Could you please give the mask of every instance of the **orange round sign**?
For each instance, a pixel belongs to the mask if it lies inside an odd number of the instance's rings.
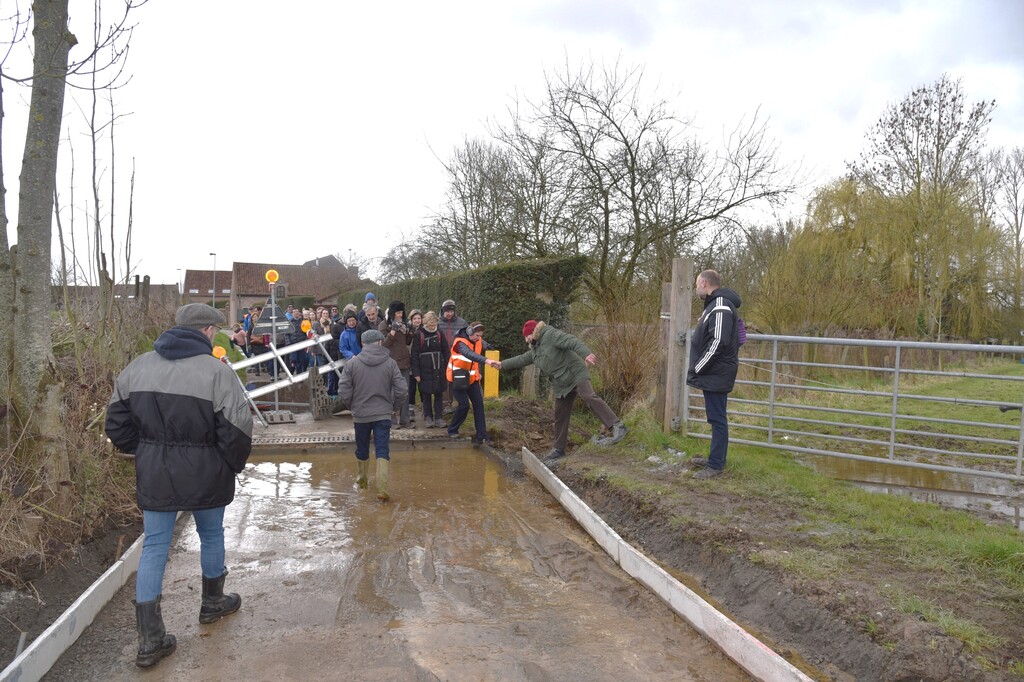
[[[226,357],[226,352],[224,348],[220,346],[214,346],[212,353],[216,358],[220,359]]]
[[[309,332],[309,331],[312,327],[311,323],[307,320],[303,320],[300,326],[301,330],[304,332]]]
[[[278,281],[279,277],[279,273],[274,269],[270,269],[265,273],[265,277],[266,281],[270,283],[274,283]]]

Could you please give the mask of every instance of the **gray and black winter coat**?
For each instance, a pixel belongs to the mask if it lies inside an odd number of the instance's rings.
[[[105,426],[106,433],[118,449],[135,455],[138,504],[142,510],[159,511],[201,510],[225,506],[233,500],[236,474],[242,471],[250,453],[253,424],[249,406],[236,376],[229,367],[213,356],[211,343],[201,332],[185,327],[173,327],[162,334],[154,344],[154,350],[137,357],[118,376],[108,408]]]

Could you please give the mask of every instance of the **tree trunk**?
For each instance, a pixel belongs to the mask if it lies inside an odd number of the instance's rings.
[[[34,71],[24,155],[20,180],[17,257],[13,291],[14,309],[13,359],[15,403],[23,416],[40,399],[52,356],[50,315],[51,301],[50,291],[53,202],[69,50],[77,41],[68,30],[68,0],[37,0],[33,3]]]

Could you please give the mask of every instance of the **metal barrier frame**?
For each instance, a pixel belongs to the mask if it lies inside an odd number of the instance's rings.
[[[1017,358],[1024,357],[1024,347],[1017,346],[850,339],[757,334],[750,333],[745,348],[749,349],[758,344],[772,344],[769,357],[753,357],[741,351],[740,365],[752,369],[755,379],[738,379],[729,402],[742,408],[730,411],[730,429],[762,435],[762,439],[729,437],[731,442],[794,452],[876,462],[889,462],[908,467],[1023,481],[1024,447],[1024,407],[1023,403],[924,395],[901,392],[901,376],[937,376],[1019,382],[1024,395],[1024,376],[1013,376],[902,367],[904,350],[912,349],[1007,355]],[[825,345],[882,348],[893,351],[892,367],[806,362],[779,358],[781,344]],[[812,382],[798,383],[786,381],[783,369],[794,367],[891,374],[890,390],[861,390]],[[1016,425],[973,420],[916,415],[899,408],[913,402],[937,402],[960,406],[989,407],[1002,411],[1019,410],[1022,416]],[[874,411],[779,401],[779,388],[811,396],[816,394],[855,395],[886,399],[889,405],[888,411]],[[702,423],[703,404],[691,404],[691,396],[700,397],[700,391],[687,391],[684,404],[685,434],[710,440],[710,434],[689,429]],[[985,468],[909,460],[907,455],[977,459]],[[806,447],[779,442],[779,435],[810,438],[827,442],[821,447]],[[843,451],[838,445],[869,446],[885,451],[886,457]],[[942,438],[947,448],[905,442],[903,437]],[[953,425],[985,431],[983,435],[951,433],[943,427]],[[767,390],[767,399],[743,395],[747,387]],[[815,427],[856,430],[856,435],[825,433]],[[985,446],[1002,446],[1004,451],[1016,448],[1016,456],[985,450]],[[923,430],[914,424],[933,427],[937,430]],[[884,439],[868,437],[873,433],[884,434]],[[767,371],[767,381],[755,377]],[[884,421],[885,427],[864,421]]]
[[[314,368],[320,376],[334,371],[340,380],[342,369],[347,362],[343,357],[297,374],[291,372],[287,364],[287,358],[291,353],[317,346],[321,349],[324,357],[330,357],[324,344],[333,338],[330,334],[324,334],[278,348],[272,341],[268,346],[269,352],[243,359],[234,363],[226,361],[231,370],[243,370],[263,363],[273,359],[275,363],[275,376],[278,369],[282,370],[283,377],[275,378],[269,383],[250,390],[247,389],[245,383],[239,379],[246,398],[261,424],[267,425],[255,403],[255,399],[274,393],[275,411],[281,406],[278,397],[279,391],[292,385],[306,381]]]

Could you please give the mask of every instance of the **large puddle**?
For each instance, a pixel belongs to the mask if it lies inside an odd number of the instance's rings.
[[[800,456],[819,472],[830,477],[850,481],[867,490],[906,495],[916,500],[1003,517],[1019,530],[1024,530],[1022,515],[1024,508],[1024,485],[1006,480],[973,475],[932,470],[836,457],[804,455]]]
[[[354,489],[355,461],[352,454],[303,454],[300,462],[278,457],[252,461],[240,478],[238,494],[225,519],[229,574],[227,589],[243,594],[242,612],[210,627],[196,624],[198,540],[189,521],[179,535],[165,576],[164,611],[169,630],[178,636],[178,652],[144,675],[149,680],[235,679],[258,680],[749,680],[740,669],[616,566],[531,477],[513,479],[503,476],[496,464],[476,450],[410,451],[392,452],[391,503],[383,506],[373,496],[373,460],[370,491]],[[126,635],[107,670],[133,678],[134,639]]]

